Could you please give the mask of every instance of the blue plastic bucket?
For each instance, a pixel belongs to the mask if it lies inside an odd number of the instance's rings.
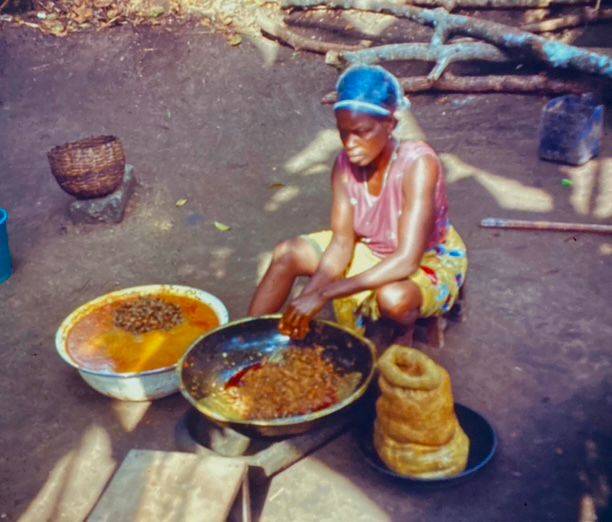
[[[8,216],[9,218],[8,212],[4,209],[0,208],[0,284],[9,279],[12,274],[12,263],[8,240],[7,226]]]

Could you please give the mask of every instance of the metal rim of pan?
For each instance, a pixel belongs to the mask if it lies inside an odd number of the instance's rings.
[[[229,322],[206,333],[193,343],[179,361],[176,371],[179,377],[179,388],[181,393],[190,404],[201,413],[210,418],[219,422],[248,426],[264,427],[287,426],[326,417],[346,407],[358,400],[367,390],[374,376],[376,364],[376,350],[373,342],[349,328],[327,320],[317,319],[315,321],[343,331],[354,337],[368,347],[372,360],[372,365],[368,374],[361,385],[350,395],[346,399],[324,409],[305,415],[266,420],[251,420],[228,418],[217,413],[195,400],[187,390],[184,384],[182,372],[185,361],[195,346],[207,337],[214,334],[223,329],[256,320],[264,320],[269,319],[280,320],[283,314],[272,314],[255,317],[248,317]]]

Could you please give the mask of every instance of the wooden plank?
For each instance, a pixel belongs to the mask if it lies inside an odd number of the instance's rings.
[[[322,427],[307,433],[282,440],[257,453],[249,459],[249,463],[252,467],[254,479],[268,479],[283,470],[291,466],[312,452],[323,446],[338,436],[346,429],[348,419],[339,419],[336,424]]]
[[[252,522],[251,500],[250,489],[250,483],[248,473],[243,482],[240,493],[234,503],[231,511],[228,517],[228,522]]]
[[[91,522],[148,522],[152,520],[163,520],[167,522],[185,522],[193,520],[205,520],[209,522],[221,522],[227,519],[229,512],[246,475],[247,464],[216,456],[144,450],[132,450],[128,454],[88,519]]]

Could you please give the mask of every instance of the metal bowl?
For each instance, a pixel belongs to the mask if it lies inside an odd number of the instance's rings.
[[[189,297],[198,300],[211,307],[221,324],[227,323],[229,318],[227,309],[220,300],[211,294],[201,290],[185,286],[175,285],[147,285],[120,290],[106,294],[89,302],[78,308],[65,319],[57,331],[55,341],[57,352],[66,363],[78,370],[82,378],[95,390],[107,396],[122,400],[135,401],[143,401],[155,399],[167,396],[177,392],[179,387],[176,371],[178,362],[170,366],[142,372],[118,373],[106,371],[95,371],[81,367],[68,353],[66,343],[69,332],[75,323],[94,308],[109,301],[130,296],[154,295],[163,292]]]
[[[229,427],[252,436],[282,436],[299,434],[326,423],[340,414],[346,414],[355,403],[365,392],[373,376],[376,356],[375,348],[372,342],[346,328],[325,320],[313,320],[310,333],[301,341],[294,341],[277,331],[280,315],[271,315],[257,318],[249,318],[232,322],[213,330],[202,337],[186,352],[177,369],[180,377],[180,389],[185,398],[205,417],[218,424]],[[219,410],[214,402],[207,400],[239,372],[263,359],[280,353],[290,346],[306,347],[315,344],[324,347],[323,356],[332,361],[339,374],[360,373],[359,378],[353,390],[346,398],[331,406],[306,415],[266,420],[245,420],[227,416]],[[199,391],[197,397],[190,391],[195,385]]]

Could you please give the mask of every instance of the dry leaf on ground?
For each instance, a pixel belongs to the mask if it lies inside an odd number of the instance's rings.
[[[242,38],[240,35],[234,34],[228,38],[228,43],[233,46],[238,46],[242,42]]]
[[[222,232],[227,232],[231,230],[231,227],[220,222],[216,221],[214,221],[214,225],[216,229]]]

